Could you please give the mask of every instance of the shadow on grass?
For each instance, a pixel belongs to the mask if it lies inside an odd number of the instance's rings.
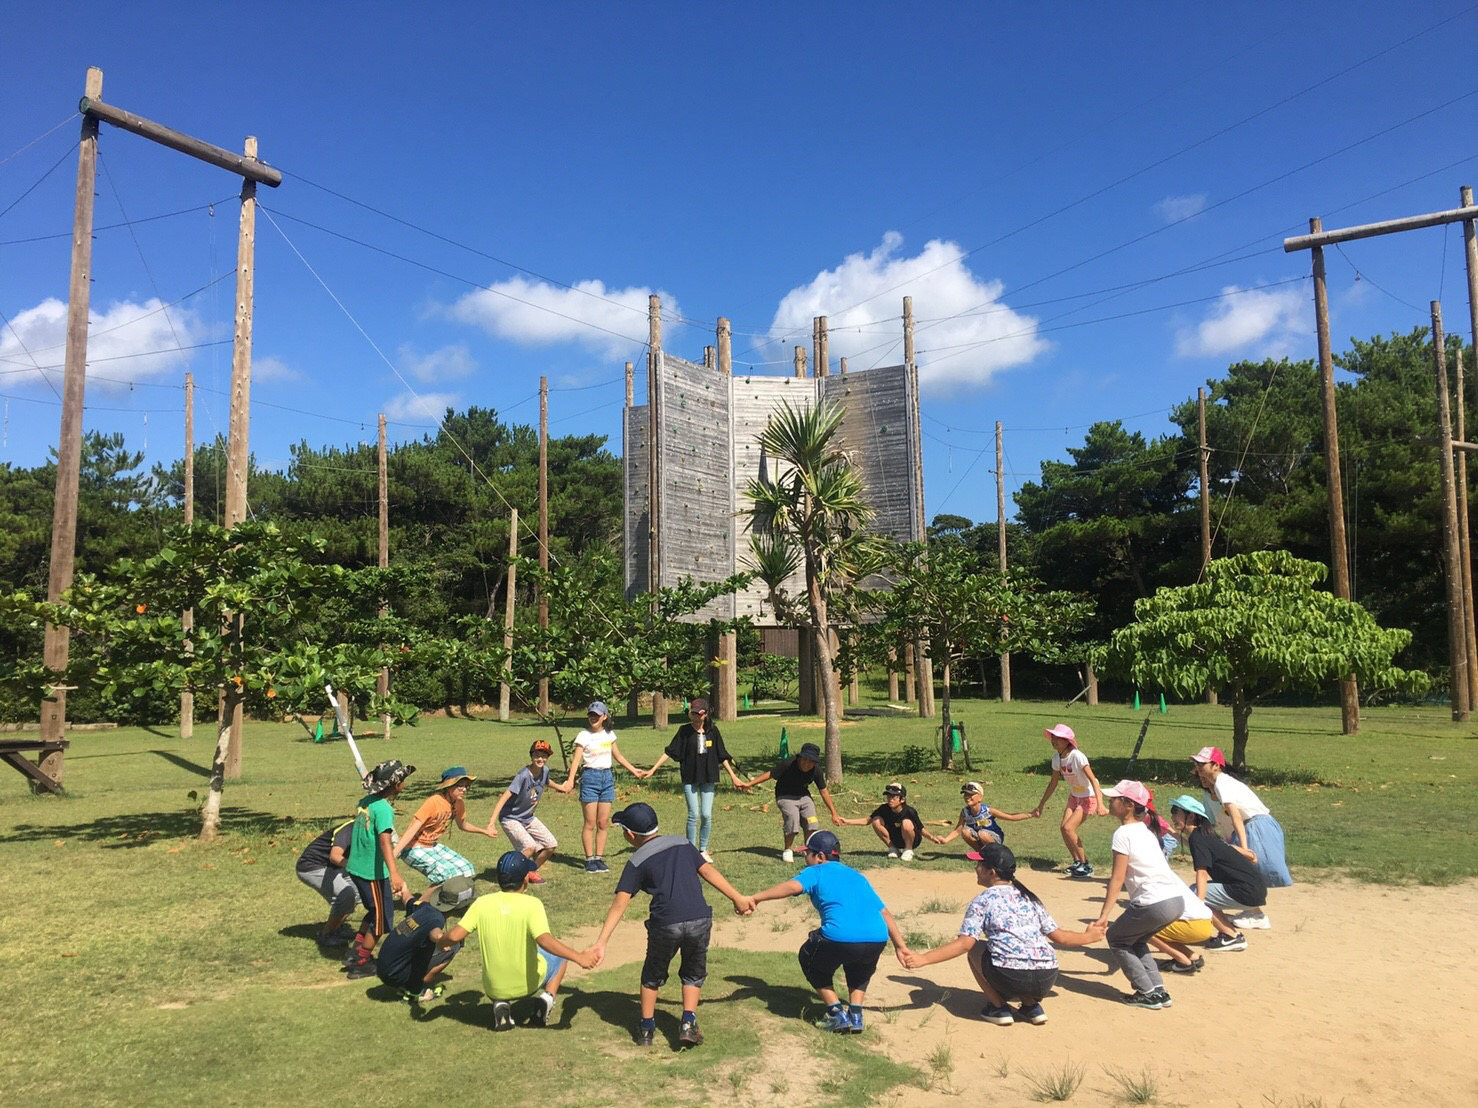
[[[89,841],[104,841],[108,848],[125,848],[142,846],[159,839],[191,838],[199,834],[201,823],[200,813],[192,808],[165,812],[145,812],[107,816],[79,824],[20,824],[0,835],[0,843],[33,842],[59,838]],[[242,807],[224,807],[221,812],[221,835],[248,833],[278,834],[292,829],[297,822],[293,816],[281,816]]]
[[[208,778],[210,774],[210,767],[206,765],[201,765],[168,751],[156,749],[151,749],[148,753],[154,754],[179,768],[201,777]]]
[[[726,1003],[754,998],[760,1000],[773,1015],[788,1019],[799,1019],[809,1011],[820,1007],[820,1001],[811,989],[795,986],[779,986],[751,976],[730,975],[724,979],[737,987],[726,996],[704,1001],[707,1003]]]

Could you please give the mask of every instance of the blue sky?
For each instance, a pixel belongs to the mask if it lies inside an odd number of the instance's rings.
[[[918,324],[927,512],[995,519],[993,422],[1005,423],[1008,490],[1081,441],[1088,423],[1112,418],[1152,436],[1168,432],[1167,411],[1236,359],[1315,355],[1309,257],[1280,249],[1315,214],[1334,228],[1458,206],[1458,186],[1478,179],[1478,80],[1465,60],[1478,40],[1478,7],[1459,0],[1226,4],[510,4],[122,5],[82,1],[65,21],[33,4],[7,15],[0,93],[0,462],[37,465],[58,436],[60,366],[81,91],[87,65],[104,69],[104,101],[235,150],[249,133],[287,180],[259,193],[252,449],[262,467],[284,467],[291,445],[371,442],[382,411],[397,441],[430,433],[445,404],[493,406],[512,421],[536,422],[538,377],[549,375],[551,433],[604,433],[617,453],[625,360],[643,366],[648,293],[663,295],[665,348],[698,361],[720,314],[733,320],[735,371],[788,373],[794,344],[810,345],[810,317],[831,317],[831,352],[856,368],[901,362],[901,297],[912,294]],[[154,462],[180,457],[184,371],[196,374],[198,441],[226,429],[238,179],[105,125],[98,182],[87,427],[123,433]],[[1429,300],[1443,299],[1449,330],[1467,332],[1461,229],[1449,227],[1352,244],[1328,255],[1335,344],[1426,324]]]

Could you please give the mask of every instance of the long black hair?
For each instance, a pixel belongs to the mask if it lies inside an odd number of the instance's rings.
[[[1001,878],[1008,880],[1017,891],[1028,899],[1036,903],[1041,903],[1039,898],[1015,878],[1017,863],[1012,851],[1002,843],[990,842],[982,845],[978,851],[980,863],[992,870]]]

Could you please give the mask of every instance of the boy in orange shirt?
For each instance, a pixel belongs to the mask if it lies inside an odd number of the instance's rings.
[[[432,902],[443,884],[453,877],[474,878],[475,869],[466,858],[439,840],[453,822],[464,832],[493,837],[485,828],[467,821],[464,801],[468,788],[476,779],[461,766],[453,766],[443,771],[440,782],[417,810],[411,822],[401,837],[399,854],[409,866],[423,875],[431,884],[421,893],[422,901]]]

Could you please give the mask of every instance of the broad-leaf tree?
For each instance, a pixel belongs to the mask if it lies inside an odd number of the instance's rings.
[[[1233,716],[1233,766],[1245,767],[1250,714],[1257,698],[1288,690],[1318,691],[1353,673],[1363,689],[1385,688],[1413,692],[1426,688],[1426,675],[1393,666],[1393,659],[1412,641],[1410,631],[1382,628],[1363,607],[1315,587],[1328,575],[1326,567],[1280,551],[1257,551],[1211,562],[1201,584],[1164,588],[1136,604],[1134,622],[1112,634],[1102,660],[1106,668],[1139,686],[1158,687],[1191,697],[1212,686],[1230,703]]]

